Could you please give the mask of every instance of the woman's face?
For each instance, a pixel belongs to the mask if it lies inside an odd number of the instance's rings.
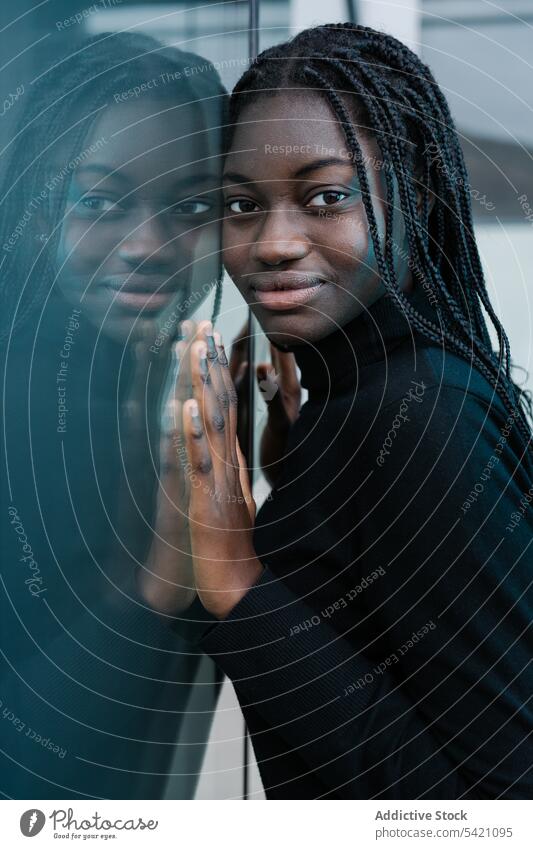
[[[283,346],[319,340],[351,320],[385,292],[380,279],[356,171],[340,125],[323,96],[304,91],[262,96],[243,110],[225,164],[223,177],[225,210],[223,233],[223,257],[226,268],[271,340]],[[378,143],[367,136],[359,135],[380,237],[384,241],[386,186]],[[395,252],[395,265],[402,289],[409,290],[412,280],[405,260],[405,233],[401,216],[396,214],[392,242],[404,250]]]
[[[84,144],[83,157],[72,176],[57,258],[58,271],[57,284],[65,297],[106,334],[124,339],[130,334],[154,332],[158,322],[173,311],[179,321],[191,313],[207,295],[216,275],[220,210],[218,159],[216,155],[214,133],[207,133],[201,125],[197,110],[168,102],[137,100],[111,106],[105,109]]]

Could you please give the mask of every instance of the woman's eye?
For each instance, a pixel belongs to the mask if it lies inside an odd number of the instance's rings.
[[[238,198],[240,199],[231,200],[226,203],[226,208],[232,213],[237,215],[240,214],[249,214],[258,211],[259,209],[258,205],[250,199],[244,198]]]
[[[314,207],[320,207],[333,205],[339,203],[350,195],[347,194],[349,193],[338,190],[328,190],[319,193],[312,198],[307,205]]]
[[[79,206],[84,210],[97,213],[105,213],[111,211],[115,211],[120,208],[116,202],[107,198],[99,196],[84,196],[79,202]]]
[[[177,214],[186,215],[196,215],[208,212],[212,209],[213,204],[202,199],[198,199],[192,198],[173,205],[173,212]]]

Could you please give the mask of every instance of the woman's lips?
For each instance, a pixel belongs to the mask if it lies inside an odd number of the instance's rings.
[[[119,278],[105,281],[104,285],[112,295],[114,305],[134,310],[148,312],[159,311],[166,307],[176,295],[176,291],[170,291],[165,280],[145,282],[141,281],[133,283],[130,277],[126,283]],[[163,289],[166,283],[167,289]]]
[[[257,303],[269,310],[276,311],[295,309],[307,303],[315,297],[324,286],[326,281],[320,278],[309,275],[304,276],[287,273],[274,276],[265,276],[251,282],[250,291],[252,303]]]
[[[140,292],[126,291],[123,290],[119,291],[114,291],[113,299],[114,303],[118,305],[148,312],[161,310],[169,304],[174,294],[166,293]]]
[[[252,291],[256,301],[264,307],[270,310],[285,310],[292,309],[307,303],[316,296],[318,292],[325,284],[321,281],[303,288],[293,289],[282,289],[265,291],[257,290]]]

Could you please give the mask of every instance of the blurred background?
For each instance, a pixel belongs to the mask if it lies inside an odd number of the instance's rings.
[[[77,0],[45,0],[38,2],[4,0],[0,8],[0,42],[2,61],[0,80],[0,157],[8,147],[17,118],[44,51],[53,65],[53,44],[61,34],[67,42],[73,33],[97,34],[106,31],[136,31],[151,35],[167,44],[200,54],[215,65],[226,87],[230,89],[248,65],[256,35],[260,51],[314,24],[349,20],[391,33],[407,43],[432,69],[450,103],[463,144],[469,174],[476,231],[493,303],[508,333],[515,363],[524,369],[515,376],[533,389],[530,373],[532,364],[533,172],[533,88],[532,84],[533,4],[528,0],[406,0],[260,0],[256,2],[147,2],[143,0],[100,0],[91,5]],[[202,658],[187,681],[187,698],[171,759],[162,776],[144,776],[144,788],[154,781],[154,794],[170,798],[264,798],[236,698],[229,682],[219,682],[211,660]],[[225,279],[219,325],[227,344],[248,319],[241,297],[229,281]],[[0,723],[4,756],[3,769],[13,768],[5,725]],[[108,762],[98,766],[103,780],[125,768],[120,762]],[[258,502],[265,496],[265,486],[259,475],[255,483]],[[212,300],[203,304],[198,315],[209,316]],[[250,21],[258,14],[257,33],[250,33]],[[255,415],[260,418],[264,411],[258,397]],[[257,354],[262,357],[265,348],[259,340]]]

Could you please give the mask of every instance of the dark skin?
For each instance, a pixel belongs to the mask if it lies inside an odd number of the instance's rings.
[[[158,326],[181,301],[190,300],[191,307],[179,312],[186,319],[208,294],[200,285],[212,277],[212,262],[202,281],[198,273],[193,280],[192,269],[199,260],[217,249],[220,211],[218,160],[211,156],[216,139],[203,130],[198,111],[171,101],[139,99],[112,105],[102,112],[84,143],[85,152],[103,138],[104,143],[86,155],[72,175],[57,259],[57,285],[64,296],[106,334],[122,340],[156,336]]]
[[[272,343],[277,346],[307,344],[321,339],[345,325],[385,293],[380,280],[361,195],[354,169],[347,156],[343,132],[326,101],[317,94],[303,91],[262,96],[242,112],[225,165],[224,188],[226,211],[223,236],[224,264]],[[192,348],[193,397],[184,404],[184,425],[188,455],[199,485],[192,488],[189,510],[195,581],[202,604],[216,617],[223,620],[260,577],[263,567],[252,546],[255,508],[237,435],[237,395],[220,339],[214,343],[208,326]],[[364,135],[360,136],[380,239],[384,241],[385,193],[382,169],[371,165],[381,159],[376,141]],[[282,292],[274,296],[274,302],[265,303],[256,293],[262,281],[284,281],[303,278],[308,285],[303,302],[285,301]],[[412,279],[403,251],[396,254],[398,278],[405,292],[412,288]],[[395,243],[404,247],[405,231],[402,217],[396,214],[392,235]],[[293,419],[293,392],[288,405],[279,402],[272,415]]]
[[[325,100],[318,95],[305,92],[262,97],[242,113],[224,169],[224,193],[226,212],[223,234],[223,256],[225,266],[271,341],[279,345],[305,344],[322,338],[352,319],[384,293],[379,277],[359,184],[340,126]],[[261,280],[269,280],[281,273],[304,274],[324,281],[304,306],[275,312],[259,300],[257,287]],[[382,169],[368,165],[367,170],[379,231],[384,233],[385,189]],[[368,162],[380,163],[381,155],[375,140],[361,134],[359,143]],[[404,239],[403,225],[398,216],[395,240],[401,245]],[[410,275],[404,275],[403,286],[407,291],[411,287]]]

